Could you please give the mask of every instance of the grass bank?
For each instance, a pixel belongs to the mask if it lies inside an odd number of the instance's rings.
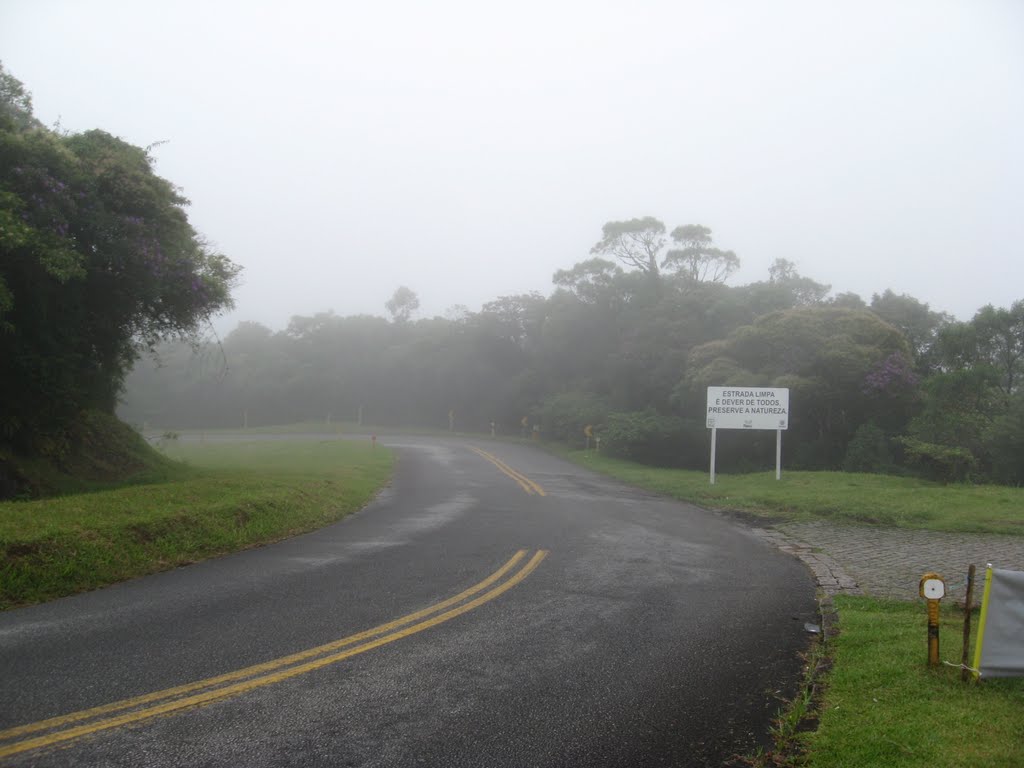
[[[817,730],[799,735],[807,765],[818,768],[966,768],[972,766],[1015,768],[1021,765],[1021,749],[1024,742],[1024,679],[1007,679],[962,683],[959,669],[945,666],[930,669],[926,664],[926,615],[924,605],[842,596],[835,599],[840,618],[840,634],[831,640],[833,668],[825,677]],[[962,645],[962,612],[945,604],[941,616],[940,658],[959,665]]]
[[[390,476],[393,458],[389,451],[359,443],[333,440],[202,444],[169,441],[166,454],[187,464],[172,464],[160,482],[38,500],[0,503],[0,605],[2,609],[39,602],[280,539],[326,525],[365,505]]]
[[[182,476],[182,467],[158,453],[133,429],[109,414],[97,411],[82,411],[60,434],[40,438],[38,450],[30,456],[15,452],[10,446],[0,442],[0,500],[13,499],[23,500],[121,487],[130,484],[147,484],[172,480]]]
[[[633,485],[711,509],[740,511],[769,519],[798,521],[824,519],[835,522],[945,531],[1024,535],[1024,488],[989,485],[943,485],[912,478],[857,473],[784,471],[779,481],[772,472],[737,475],[719,474],[713,487],[706,472],[656,468],[582,451],[568,451],[563,454],[570,460]]]

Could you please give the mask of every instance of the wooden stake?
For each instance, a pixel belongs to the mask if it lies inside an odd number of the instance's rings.
[[[975,576],[975,564],[969,566],[966,595],[964,606],[964,618],[963,643],[961,665],[961,681],[967,681],[970,676],[970,672],[967,667],[969,652],[970,637],[971,615],[973,599],[973,592]]]

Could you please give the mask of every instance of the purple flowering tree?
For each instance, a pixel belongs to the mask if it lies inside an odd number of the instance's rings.
[[[186,219],[186,201],[171,183],[154,174],[149,153],[99,130],[69,136],[45,129],[31,115],[31,101],[19,83],[0,68],[0,361],[0,441],[30,452],[37,437],[58,435],[83,409],[97,408],[112,412],[125,375],[140,351],[167,337],[192,337],[211,315],[231,305],[230,290],[239,270],[228,258],[207,248]]]

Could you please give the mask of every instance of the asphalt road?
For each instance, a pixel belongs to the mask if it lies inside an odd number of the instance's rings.
[[[43,605],[0,614],[0,766],[719,766],[765,742],[770,719],[799,676],[805,621],[815,620],[814,586],[804,565],[762,543],[728,518],[631,489],[527,446],[457,439],[381,438],[400,451],[394,483],[364,511],[325,529],[283,542]]]

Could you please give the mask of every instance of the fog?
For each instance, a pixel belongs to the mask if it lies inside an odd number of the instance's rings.
[[[217,322],[222,331],[248,319],[281,329],[292,315],[321,312],[385,314],[384,303],[401,283],[418,292],[422,317],[443,314],[455,304],[475,309],[499,295],[551,290],[551,273],[587,258],[606,221],[655,215],[669,226],[702,223],[743,261],[730,285],[763,280],[776,257],[792,260],[804,276],[865,297],[891,287],[966,320],[984,303],[1006,306],[1023,296],[1024,275],[1024,5],[1016,0],[865,2],[659,2],[379,3],[137,2],[6,0],[0,6],[0,59],[33,94],[37,118],[71,132],[98,127],[153,151],[157,172],[185,190],[194,227],[245,269],[234,312]]]

